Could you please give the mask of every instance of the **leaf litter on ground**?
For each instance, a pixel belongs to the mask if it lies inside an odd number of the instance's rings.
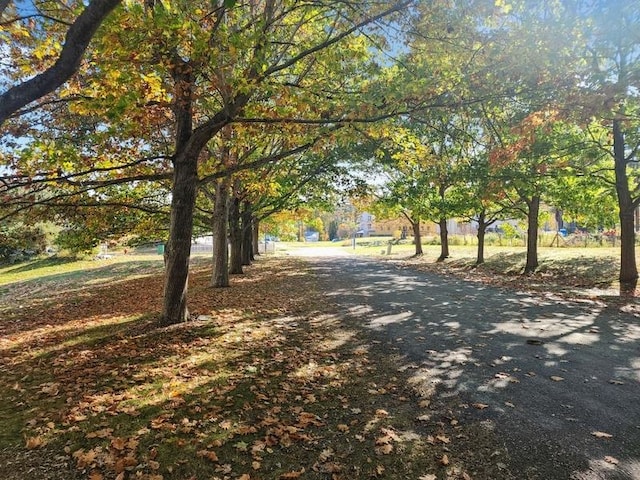
[[[358,340],[317,289],[315,281],[298,259],[263,259],[247,269],[245,275],[234,277],[231,289],[210,288],[208,267],[195,263],[190,284],[190,307],[194,321],[161,329],[155,322],[161,299],[162,273],[145,265],[144,273],[104,284],[98,282],[82,283],[82,276],[64,288],[75,293],[61,298],[52,287],[50,297],[39,297],[10,309],[2,325],[0,392],[0,476],[7,480],[19,480],[29,471],[46,480],[86,478],[156,480],[202,478],[227,479],[318,478],[335,480],[357,478],[417,478],[425,472],[438,472],[438,479],[470,478],[461,461],[450,450],[462,427],[447,420],[416,421],[421,408],[433,408],[428,399],[415,398],[392,359]]]

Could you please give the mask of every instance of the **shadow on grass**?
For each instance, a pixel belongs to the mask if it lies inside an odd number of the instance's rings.
[[[77,258],[73,257],[55,256],[24,262],[18,265],[5,271],[5,273],[11,273],[13,274],[26,272],[43,268],[69,264],[77,262]]]
[[[123,312],[144,309],[143,288],[158,275],[106,287],[89,286],[86,293],[93,300],[77,308],[71,300],[59,307],[74,319],[59,320],[70,329],[58,337],[31,336],[28,344],[6,348],[0,359],[0,417],[4,446],[17,449],[26,441],[35,446],[44,441],[52,451],[67,452],[68,472],[80,471],[83,477],[112,478],[121,473],[144,480],[156,479],[159,474],[175,479],[249,476],[266,479],[306,470],[305,479],[323,479],[343,471],[350,478],[371,478],[384,469],[400,472],[398,478],[414,478],[415,471],[428,471],[434,464],[433,446],[407,463],[405,455],[381,455],[375,450],[394,449],[400,434],[391,424],[398,418],[387,413],[383,391],[370,393],[372,381],[391,392],[395,387],[375,378],[380,372],[370,368],[363,352],[353,359],[347,354],[354,344],[320,349],[324,335],[315,331],[311,321],[321,324],[323,314],[315,309],[313,297],[314,283],[303,275],[304,267],[292,264],[248,272],[246,276],[234,278],[234,289],[216,290],[208,286],[208,271],[196,271],[190,281],[197,298],[195,304],[209,318],[159,329],[148,315],[119,318]],[[91,320],[81,313],[97,296],[109,299],[99,310],[104,316]],[[37,317],[22,317],[16,334],[30,332]],[[0,460],[0,477],[13,480],[22,477],[4,468]],[[397,401],[411,411],[406,428],[413,428],[416,420],[406,399]],[[43,324],[43,335],[54,325]],[[354,449],[354,434],[362,438]]]

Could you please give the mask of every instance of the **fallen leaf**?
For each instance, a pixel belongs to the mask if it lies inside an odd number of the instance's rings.
[[[280,479],[281,480],[287,480],[296,479],[300,477],[305,471],[305,468],[303,468],[299,471],[294,471],[283,474],[279,477]]]
[[[515,408],[515,405],[513,403],[509,402],[505,402],[505,404],[504,402],[505,406],[507,406],[511,408]]]
[[[89,474],[88,480],[103,480],[104,478],[104,477],[101,473],[93,471],[90,475]]]
[[[248,474],[244,474],[240,476],[238,480],[250,480],[250,475]]]
[[[125,439],[121,437],[116,437],[111,440],[111,446],[115,449],[120,451],[124,449],[126,444],[126,439]]]
[[[448,455],[446,454],[444,454],[440,460],[440,463],[445,466],[448,465],[449,465],[450,461]]]
[[[26,448],[28,449],[32,449],[39,448],[45,445],[46,443],[42,437],[41,436],[37,436],[35,437],[28,437],[26,440]]]
[[[383,444],[376,447],[375,448],[375,452],[380,455],[385,455],[390,454],[393,450],[393,445],[389,444]]]
[[[325,462],[327,461],[334,456],[334,452],[332,448],[327,448],[320,453],[319,458],[320,462]]]
[[[259,470],[261,467],[261,463],[257,461],[253,461],[252,464],[252,468],[255,470]]]
[[[437,476],[434,474],[426,474],[428,475],[423,475],[418,478],[418,480],[437,480]]]
[[[208,450],[201,450],[197,452],[198,457],[199,456],[205,458],[213,462],[218,462],[219,460],[216,453],[212,451]]]
[[[337,426],[337,430],[341,432],[345,433],[349,431],[349,429],[348,425],[344,424],[340,424],[338,425]]]
[[[477,409],[482,410],[483,410],[489,407],[489,405],[488,404],[480,403],[473,403],[472,406]]]
[[[241,451],[247,451],[248,447],[248,445],[246,442],[240,441],[233,445],[236,449],[237,449]]]
[[[553,381],[558,382],[566,380],[563,377],[559,376],[552,376],[549,378]]]
[[[605,456],[604,458],[605,462],[616,465],[619,464],[619,460],[613,457],[609,456]]]
[[[625,383],[625,382],[613,379],[609,381],[610,384],[619,385],[624,385]]]
[[[610,434],[605,432],[597,431],[590,433],[597,438],[611,438],[614,436]]]

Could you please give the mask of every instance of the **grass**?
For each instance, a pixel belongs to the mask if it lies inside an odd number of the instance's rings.
[[[47,262],[8,268],[1,273],[3,313],[0,329],[0,479],[13,480],[28,478],[57,479],[148,479],[234,478],[251,479],[298,478],[370,478],[389,471],[389,478],[408,478],[419,472],[444,470],[438,462],[445,447],[408,434],[415,429],[416,402],[403,387],[392,359],[371,360],[364,344],[343,326],[317,291],[313,279],[298,260],[272,257],[263,260],[233,280],[232,289],[215,290],[208,286],[209,276],[206,266],[196,266],[190,281],[192,311],[199,319],[188,324],[160,329],[155,322],[162,290],[161,266],[156,259],[128,258],[98,262]]]

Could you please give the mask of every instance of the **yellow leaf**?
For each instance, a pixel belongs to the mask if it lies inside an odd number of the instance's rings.
[[[449,465],[450,461],[448,456],[445,454],[441,457],[440,463],[445,466],[448,465]]]

